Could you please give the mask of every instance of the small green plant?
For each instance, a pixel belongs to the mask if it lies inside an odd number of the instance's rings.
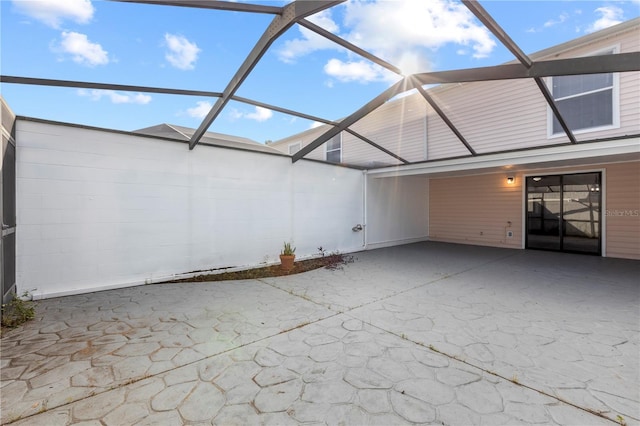
[[[18,297],[15,293],[12,296],[12,300],[6,304],[2,304],[2,308],[1,323],[2,327],[7,327],[11,328],[16,327],[34,318],[35,316],[35,304],[30,299],[29,293],[25,291],[22,295],[22,297]]]
[[[291,243],[287,242],[284,242],[283,250],[281,252],[282,255],[290,256],[295,254],[296,247],[292,247]]]
[[[622,416],[618,414],[616,418],[616,421],[622,426],[627,426],[627,424],[623,416]]]

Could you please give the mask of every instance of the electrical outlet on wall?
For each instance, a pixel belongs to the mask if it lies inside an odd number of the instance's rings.
[[[507,238],[513,238],[513,234],[514,235],[512,230],[507,230],[506,235]]]

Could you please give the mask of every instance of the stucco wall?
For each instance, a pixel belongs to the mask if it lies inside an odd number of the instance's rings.
[[[429,218],[428,203],[429,182],[426,177],[418,176],[375,178],[370,176],[367,182],[367,248],[381,247],[419,241],[427,239]]]
[[[35,298],[132,285],[165,279],[173,275],[215,268],[252,266],[275,261],[284,241],[293,241],[300,257],[313,255],[319,245],[329,250],[351,251],[363,248],[361,237],[350,229],[362,219],[362,171],[304,161],[293,164],[288,157],[204,146],[188,151],[186,144],[45,122],[17,120],[17,186],[18,200],[17,283],[19,291],[37,288]]]

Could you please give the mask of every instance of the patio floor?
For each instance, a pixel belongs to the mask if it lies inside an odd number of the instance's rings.
[[[159,284],[39,301],[36,320],[3,335],[1,342],[1,423],[38,425],[93,424],[398,424],[431,423],[454,425],[481,424],[640,424],[640,262],[537,251],[511,250],[427,242],[354,254],[356,261],[335,272],[324,269],[286,277],[218,283]]]

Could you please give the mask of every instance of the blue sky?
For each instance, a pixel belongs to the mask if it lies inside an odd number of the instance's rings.
[[[0,72],[4,75],[213,91],[221,92],[272,19],[272,15],[90,0],[0,0],[1,28]],[[410,73],[498,65],[514,58],[459,2],[444,0],[386,0],[370,1],[350,0],[308,19]],[[294,26],[274,43],[237,92],[239,96],[332,120],[347,116],[392,84],[397,76],[298,26]],[[0,92],[17,115],[123,130],[133,130],[165,122],[196,128],[216,100],[196,97],[3,84]],[[640,15],[640,1],[480,1],[484,7],[526,53],[532,53]],[[259,142],[279,139],[310,128],[314,122],[231,101],[208,130],[251,138]],[[260,4],[283,5],[280,1],[253,1]]]

